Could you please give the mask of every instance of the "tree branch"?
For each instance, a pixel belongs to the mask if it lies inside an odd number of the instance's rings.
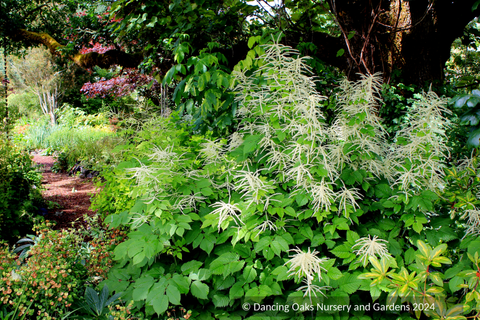
[[[117,65],[128,68],[133,68],[138,66],[143,60],[143,53],[138,53],[130,54],[117,50],[110,50],[102,54],[96,52],[92,52],[85,54],[76,53],[68,56],[69,59],[82,68],[86,69],[91,68],[94,66],[98,66],[102,68],[107,68],[113,65]],[[14,40],[19,41],[26,40],[38,44],[43,44],[48,48],[52,55],[60,55],[60,49],[65,47],[47,33],[39,33],[30,31],[23,29],[19,29],[14,36]]]

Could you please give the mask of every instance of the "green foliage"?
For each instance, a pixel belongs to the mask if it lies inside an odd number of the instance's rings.
[[[27,319],[52,319],[72,313],[73,305],[80,299],[81,293],[87,283],[97,283],[108,271],[111,265],[111,247],[121,239],[121,235],[118,230],[106,231],[100,228],[95,224],[93,219],[87,219],[92,223],[89,230],[64,230],[60,231],[52,230],[52,224],[43,224],[35,226],[36,233],[35,240],[35,245],[29,247],[28,253],[19,256],[16,252],[26,249],[19,246],[11,253],[8,246],[2,245],[0,259],[0,301],[6,314],[14,313],[21,317],[27,314]]]
[[[32,227],[32,220],[37,210],[37,206],[41,200],[41,196],[39,191],[41,178],[40,174],[34,168],[31,158],[28,154],[1,137],[0,138],[0,177],[0,217],[0,239],[4,240],[11,241]]]
[[[110,310],[107,308],[118,299],[121,295],[121,293],[117,293],[110,297],[109,298],[109,293],[108,286],[104,285],[102,290],[100,294],[90,287],[86,287],[84,298],[85,302],[82,303],[82,309],[91,316],[89,317],[84,317],[84,319],[110,319],[106,315]],[[113,319],[113,317],[110,318]]]
[[[393,292],[402,298],[408,297],[418,284],[417,295],[432,296],[435,311],[451,315],[459,311],[453,305],[471,302],[439,283],[465,265],[465,257],[478,251],[473,235],[478,233],[477,160],[465,160],[461,175],[452,177],[443,160],[448,152],[446,145],[446,101],[432,92],[414,95],[409,106],[409,122],[402,126],[394,139],[389,139],[377,113],[382,85],[377,76],[366,77],[355,83],[342,81],[336,100],[335,119],[330,123],[324,117],[325,98],[318,93],[305,58],[293,49],[275,43],[255,50],[260,56],[249,57],[235,68],[238,131],[223,139],[214,139],[211,134],[191,135],[188,128],[168,119],[153,122],[137,135],[133,145],[122,146],[124,161],[106,173],[104,189],[95,200],[94,207],[107,215],[105,221],[112,227],[128,227],[128,238],[114,249],[116,263],[104,283],[111,290],[124,293],[124,299],[134,301],[134,310],[143,312],[146,318],[162,317],[174,306],[192,304],[192,317],[203,319],[283,316],[298,319],[309,316],[308,309],[292,311],[292,306],[324,304],[347,305],[378,303],[386,307]],[[245,306],[257,304],[290,306],[290,312],[249,311]],[[410,318],[409,311],[384,309],[380,318]],[[355,317],[378,318],[374,311],[357,310],[349,314],[341,312],[343,318]],[[422,268],[433,267],[421,276]]]
[[[451,50],[451,54],[450,58],[447,62],[445,71],[447,79],[450,83],[460,90],[470,90],[478,88],[480,81],[480,74],[478,73],[479,59],[478,48],[480,44],[480,25],[477,17],[466,26],[462,36],[457,39],[452,43]]]
[[[30,92],[22,92],[24,93],[13,94],[9,95],[8,99],[9,115],[13,120],[15,120],[20,117],[37,118],[41,116],[41,110],[39,105],[38,98],[34,93]]]
[[[173,79],[177,78],[181,80],[175,89],[172,99],[177,106],[178,112],[187,114],[192,117],[195,125],[194,129],[204,132],[210,128],[216,128],[220,132],[229,131],[225,130],[232,125],[236,108],[236,104],[234,101],[234,95],[228,90],[232,81],[230,70],[226,66],[228,62],[222,53],[215,52],[211,53],[210,50],[205,50],[197,56],[191,56],[187,61],[183,61],[184,53],[189,54],[188,46],[186,43],[177,47],[175,58],[178,63],[171,68],[167,73],[163,81],[167,84],[172,82]],[[219,47],[219,43],[209,43],[211,49]]]
[[[59,152],[58,159],[59,160],[54,169],[58,171],[67,171],[80,161],[84,167],[92,169],[99,170],[105,165],[108,165],[115,161],[115,155],[112,151],[123,139],[117,135],[114,128],[110,124],[110,122],[105,113],[101,113],[94,115],[90,115],[79,109],[64,105],[59,114],[59,125],[52,126],[46,119],[21,126],[16,127],[17,134],[13,137],[16,144],[30,150],[35,149],[45,149]]]
[[[474,90],[469,94],[461,94],[456,96],[452,99],[450,103],[463,114],[460,116],[460,120],[463,125],[467,125],[469,128],[469,132],[468,136],[467,145],[471,147],[478,147],[480,144],[480,106],[477,105],[480,101],[480,90]]]

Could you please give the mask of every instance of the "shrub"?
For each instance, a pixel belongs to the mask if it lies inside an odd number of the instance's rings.
[[[105,219],[112,227],[129,226],[128,239],[114,249],[116,263],[105,282],[111,290],[125,292],[124,298],[134,300],[134,310],[144,312],[149,319],[164,316],[169,308],[181,305],[192,309],[192,316],[199,319],[265,317],[302,318],[307,315],[333,318],[334,314],[346,319],[350,317],[407,319],[423,313],[440,318],[462,314],[476,314],[480,300],[475,270],[480,246],[471,234],[478,234],[479,170],[475,159],[466,159],[459,168],[447,169],[444,162],[448,149],[445,144],[446,114],[445,101],[432,92],[415,95],[409,124],[396,134],[395,139],[389,139],[377,114],[381,85],[378,76],[365,77],[357,82],[343,81],[337,100],[336,120],[328,125],[319,106],[324,98],[316,92],[314,80],[307,75],[309,68],[293,49],[274,43],[256,61],[258,71],[236,69],[239,130],[226,139],[212,140],[210,135],[195,136],[166,122],[136,147],[126,147],[125,160],[106,176],[105,188],[95,201],[96,206],[112,213]],[[317,304],[323,306],[364,306],[351,312],[317,310]],[[387,306],[397,301],[403,308],[366,309],[367,305]],[[279,308],[249,309],[256,306],[283,306]],[[467,293],[466,297],[457,293],[462,287]],[[457,304],[467,305],[461,311]]]
[[[13,113],[9,118],[15,119],[24,116],[31,118],[38,118],[42,116],[41,108],[39,103],[38,98],[33,92],[26,91],[21,93],[9,95],[8,100],[9,111]]]
[[[29,154],[21,150],[10,142],[0,137],[0,235],[0,239],[11,241],[32,227],[32,219],[37,210],[37,206],[41,201],[40,187],[41,176],[35,169]]]
[[[111,265],[111,250],[113,245],[123,238],[119,230],[105,231],[91,219],[86,219],[93,224],[87,229],[72,230],[51,230],[51,224],[40,224],[35,227],[37,237],[34,245],[29,248],[25,258],[12,254],[7,246],[2,246],[0,257],[0,303],[13,310],[18,309],[20,314],[29,313],[28,319],[57,319],[73,310],[75,305],[83,295],[86,285],[98,283],[108,271]]]

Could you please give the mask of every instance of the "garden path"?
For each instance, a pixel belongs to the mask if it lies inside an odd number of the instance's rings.
[[[91,179],[82,179],[77,176],[71,176],[65,173],[56,173],[52,172],[52,167],[55,161],[54,157],[35,154],[32,159],[38,165],[43,175],[42,185],[44,189],[42,193],[44,199],[58,204],[55,208],[49,210],[45,217],[48,220],[57,222],[54,229],[64,229],[80,223],[84,225],[83,217],[86,213],[90,216],[96,212],[89,210],[91,196],[98,192]]]

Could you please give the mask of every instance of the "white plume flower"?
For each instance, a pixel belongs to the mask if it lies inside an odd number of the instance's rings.
[[[318,252],[314,249],[312,253],[309,247],[306,253],[297,247],[297,248],[289,250],[295,252],[291,257],[285,264],[290,266],[289,271],[291,277],[293,275],[299,278],[305,277],[308,281],[308,279],[313,280],[317,275],[319,280],[322,280],[321,272],[327,270],[321,265],[329,258],[321,258],[317,257]]]
[[[238,132],[234,132],[234,133],[230,135],[229,140],[228,151],[233,151],[243,143],[243,136],[242,134]]]
[[[237,180],[236,182],[235,189],[241,193],[242,197],[249,196],[253,199],[255,203],[259,204],[258,203],[262,194],[269,193],[269,190],[272,190],[276,188],[271,184],[268,184],[264,178],[262,179],[259,171],[253,173],[249,171],[245,171],[241,170],[233,178]]]
[[[335,200],[335,193],[331,187],[334,184],[325,182],[325,179],[322,179],[320,183],[311,184],[307,188],[312,198],[312,203],[314,212],[324,211],[328,211],[331,205]]]
[[[200,150],[200,154],[204,156],[206,158],[206,162],[209,163],[215,163],[223,159],[223,145],[220,141],[219,139],[218,139],[214,141],[206,140],[208,141],[199,145],[203,148]]]
[[[467,228],[465,231],[465,237],[470,234],[475,235],[480,235],[480,210],[476,209],[473,209],[465,210],[463,214],[459,217],[468,221],[466,221]]]
[[[237,204],[232,204],[223,202],[222,200],[211,205],[211,207],[216,208],[215,210],[210,213],[213,215],[218,215],[218,220],[219,218],[218,225],[217,225],[219,232],[223,222],[227,220],[230,216],[236,224],[238,227],[239,225],[244,224],[240,217],[241,211],[238,207]]]
[[[375,257],[377,254],[379,257],[390,256],[388,251],[386,245],[388,241],[380,239],[375,235],[372,240],[371,235],[358,239],[352,247],[352,249],[359,247],[359,249],[353,251],[357,256],[361,256],[361,260],[365,267],[368,262],[368,257]]]
[[[128,173],[133,173],[131,177],[130,176],[131,179],[135,178],[138,185],[143,185],[147,184],[149,180],[153,180],[154,181],[159,182],[157,177],[156,176],[157,172],[158,174],[159,169],[152,166],[150,166],[143,164],[138,158],[134,158],[140,163],[140,167],[130,168],[124,169]]]
[[[175,152],[173,150],[174,146],[172,145],[163,149],[163,148],[155,146],[156,147],[152,148],[152,152],[150,155],[149,160],[152,160],[158,163],[163,164],[169,167],[175,164],[179,159],[179,155]]]
[[[304,297],[308,295],[311,299],[312,293],[316,298],[318,293],[323,296],[326,297],[325,293],[322,291],[325,291],[331,288],[330,286],[320,286],[312,284],[311,280],[305,279],[302,281],[305,285],[298,288],[297,287],[297,291],[303,291],[304,293]]]
[[[357,188],[353,188],[349,189],[344,186],[337,194],[337,199],[340,199],[339,204],[340,208],[339,213],[343,212],[344,216],[348,218],[348,214],[347,205],[351,205],[354,209],[359,206],[356,201],[356,199],[361,199],[362,197],[358,189]]]

